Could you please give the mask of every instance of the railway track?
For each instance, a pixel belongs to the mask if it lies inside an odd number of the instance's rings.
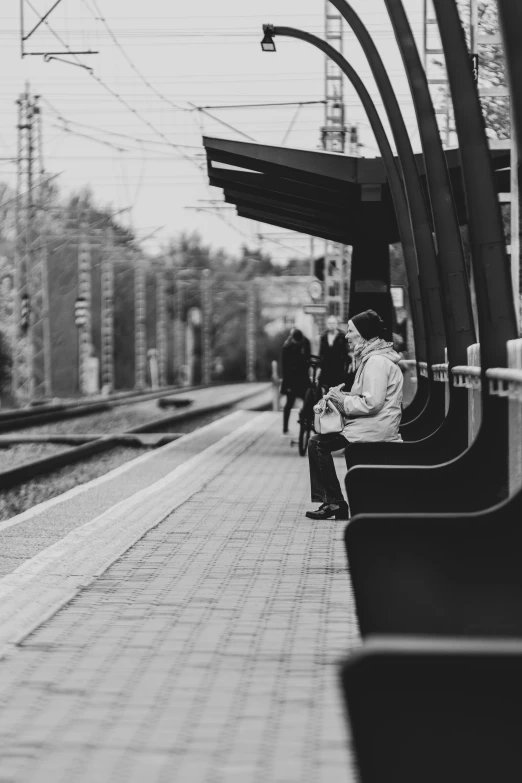
[[[190,387],[167,387],[157,391],[144,393],[136,392],[123,393],[102,400],[88,401],[83,400],[72,402],[37,406],[7,411],[0,411],[0,432],[7,432],[46,424],[68,419],[72,419],[96,413],[107,412],[117,407],[133,405],[156,399],[168,399],[174,406],[176,398],[179,394],[180,407],[191,402],[182,401],[183,395],[207,387],[199,386]]]
[[[230,410],[242,401],[261,395],[258,387],[233,398],[206,405],[198,405],[193,408],[187,406],[174,412],[140,424],[125,431],[107,434],[95,433],[69,435],[58,433],[33,434],[29,436],[17,435],[0,435],[0,446],[6,448],[14,444],[27,443],[61,443],[70,447],[49,456],[23,463],[17,466],[0,471],[0,491],[9,490],[39,476],[50,475],[61,469],[124,445],[141,448],[160,447],[180,437],[185,433],[167,431],[174,426],[192,420],[196,425],[198,419],[207,420],[209,416]],[[266,407],[266,400],[262,399],[259,404],[260,408]],[[164,397],[164,393],[155,396],[160,399]],[[144,401],[134,398],[133,403]]]

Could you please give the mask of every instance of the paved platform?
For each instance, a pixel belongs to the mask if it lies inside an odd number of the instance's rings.
[[[307,464],[280,434],[281,414],[237,412],[236,426],[144,487],[102,511],[33,556],[0,580],[0,782],[5,783],[89,783],[178,782],[183,783],[318,782],[354,780],[335,663],[360,642],[342,543],[343,523],[307,521],[303,512],[310,506]],[[153,455],[167,457],[180,440]]]

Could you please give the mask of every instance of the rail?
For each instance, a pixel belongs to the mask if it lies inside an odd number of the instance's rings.
[[[481,388],[481,368],[476,366],[458,365],[451,368],[451,372],[453,376],[453,385],[456,387],[464,387],[470,389],[477,389]]]
[[[522,370],[511,368],[491,368],[486,371],[486,376],[489,382],[488,389],[490,395],[502,397],[522,401]]]
[[[432,365],[432,368],[434,381],[443,382],[448,382],[449,378],[448,377],[448,363],[441,363]]]
[[[142,434],[150,434],[179,422],[223,411],[250,397],[258,395],[260,390],[246,392],[230,401],[217,402],[190,409],[183,409],[173,414],[150,421],[127,430],[123,433],[116,433],[104,435],[93,441],[69,448],[52,455],[5,470],[0,472],[0,487],[5,490],[41,475],[49,473],[121,445],[140,445],[139,439],[135,436]],[[165,433],[164,438],[155,441],[154,445],[158,447],[178,438],[180,433]]]

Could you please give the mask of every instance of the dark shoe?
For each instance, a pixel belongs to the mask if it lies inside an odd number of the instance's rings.
[[[338,503],[324,504],[314,511],[310,511],[306,512],[306,517],[311,519],[324,520],[329,519],[333,517],[337,520],[348,520],[348,508],[347,503],[343,501]]]

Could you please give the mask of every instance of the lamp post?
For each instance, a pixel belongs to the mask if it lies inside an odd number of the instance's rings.
[[[377,111],[361,79],[343,56],[323,40],[304,31],[293,28],[267,25],[263,28],[266,34],[297,38],[316,46],[339,65],[356,90],[367,114],[383,159],[397,216],[401,238],[411,236],[411,227],[417,252],[415,262],[410,255],[408,239],[403,250],[409,279],[413,285],[418,273],[420,280],[420,290],[417,306],[413,305],[412,310],[417,311],[413,329],[418,333],[422,321],[421,314],[424,313],[427,365],[431,377],[431,364],[444,362],[445,333],[436,255],[425,201],[412,149],[397,102],[393,95],[401,122],[390,108],[389,121],[395,127],[396,141],[399,151],[410,208],[406,202],[402,183],[398,174],[394,157]],[[444,415],[443,395],[436,393],[431,382],[430,399],[425,414],[426,435],[441,424]],[[401,158],[401,148],[411,164],[405,167]],[[419,306],[422,302],[422,312]]]

